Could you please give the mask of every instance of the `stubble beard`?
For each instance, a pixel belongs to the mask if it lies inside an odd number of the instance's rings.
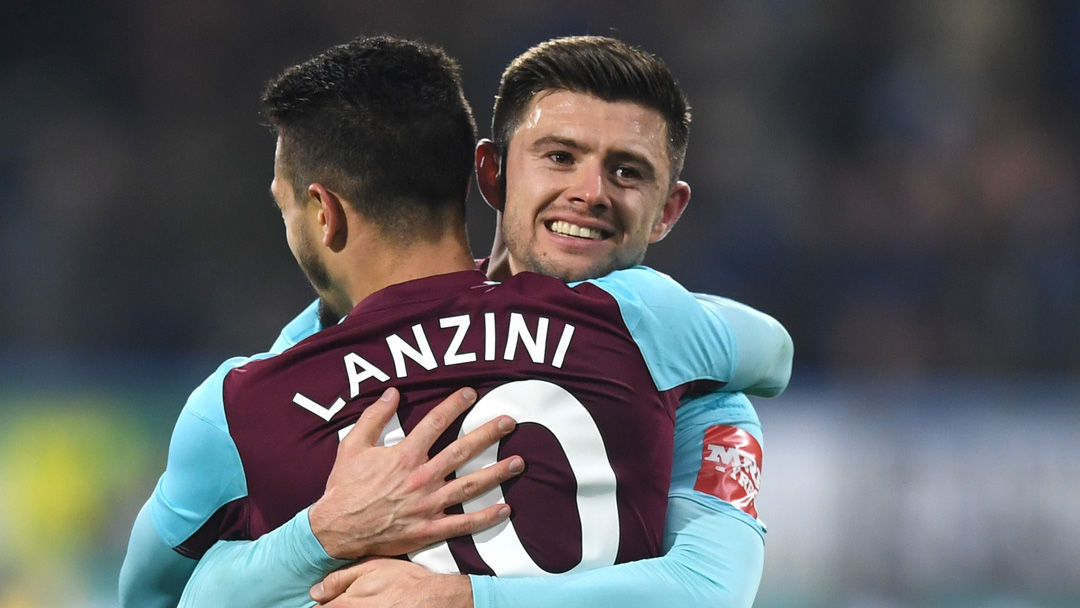
[[[520,242],[516,235],[504,231],[506,246],[519,269],[557,278],[567,283],[599,278],[615,271],[629,268],[641,263],[644,257],[644,252],[624,259],[617,252],[603,258],[586,262],[582,265],[570,265],[564,262],[551,259],[536,252],[529,246]]]
[[[351,310],[337,310],[341,306],[336,306],[331,295],[333,283],[326,265],[319,259],[309,241],[304,240],[300,245],[296,254],[296,258],[299,266],[320,299],[319,314],[324,326],[330,321],[336,322],[348,314]]]

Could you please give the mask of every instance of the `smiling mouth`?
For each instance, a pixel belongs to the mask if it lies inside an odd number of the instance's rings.
[[[584,227],[568,222],[560,220],[545,222],[546,227],[552,232],[556,234],[589,240],[600,240],[608,238],[612,235],[609,232],[598,229]]]

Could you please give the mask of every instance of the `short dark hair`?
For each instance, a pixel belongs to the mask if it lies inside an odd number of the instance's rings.
[[[503,73],[493,112],[492,136],[499,153],[504,155],[528,105],[536,94],[546,91],[565,91],[587,94],[609,102],[630,101],[659,112],[666,122],[672,184],[678,177],[682,168],[688,143],[691,114],[689,103],[671,72],[659,58],[615,39],[598,36],[574,36],[554,39],[534,46],[514,60]]]
[[[364,37],[333,47],[310,60],[290,68],[269,82],[263,97],[264,113],[281,142],[280,158],[285,176],[292,181],[298,200],[305,200],[308,185],[317,182],[340,193],[361,213],[385,231],[427,226],[445,219],[446,209],[453,209],[463,220],[476,140],[476,126],[471,109],[464,96],[458,64],[441,49],[421,42],[386,36]]]

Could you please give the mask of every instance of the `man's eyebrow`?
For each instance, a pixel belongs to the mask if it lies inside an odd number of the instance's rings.
[[[552,146],[558,146],[580,151],[589,151],[589,148],[580,142],[568,137],[557,135],[548,135],[535,140],[532,144],[531,149],[535,151],[541,148]]]
[[[608,155],[607,160],[611,163],[618,163],[625,162],[633,164],[641,169],[643,177],[647,179],[653,179],[657,172],[656,165],[646,156],[642,154],[628,150],[615,150]]]
[[[645,155],[628,149],[619,149],[608,153],[605,159],[609,164],[616,164],[624,162],[633,164],[640,169],[644,178],[649,180],[654,179],[657,174],[657,165]],[[579,141],[569,137],[552,134],[539,138],[533,142],[530,149],[535,152],[551,146],[556,146],[580,152],[591,152],[591,148]]]

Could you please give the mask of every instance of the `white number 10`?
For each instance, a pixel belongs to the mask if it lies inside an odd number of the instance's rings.
[[[459,433],[460,437],[499,415],[509,415],[519,423],[534,423],[544,426],[556,439],[562,448],[575,478],[577,490],[576,501],[581,523],[582,558],[568,573],[614,564],[618,549],[620,532],[616,496],[616,478],[607,456],[602,436],[588,411],[571,393],[553,383],[537,380],[524,380],[500,385],[483,396],[467,415]],[[512,523],[508,521],[472,536],[479,555],[495,574],[501,576],[541,576],[553,574],[540,567],[527,553]],[[409,555],[410,559],[436,572],[460,573],[447,544],[443,541]],[[461,476],[494,464],[498,459],[498,445],[493,445],[459,469],[456,474]],[[501,488],[497,487],[462,505],[467,514],[505,501]],[[383,432],[383,445],[393,445],[404,437],[396,415]]]

